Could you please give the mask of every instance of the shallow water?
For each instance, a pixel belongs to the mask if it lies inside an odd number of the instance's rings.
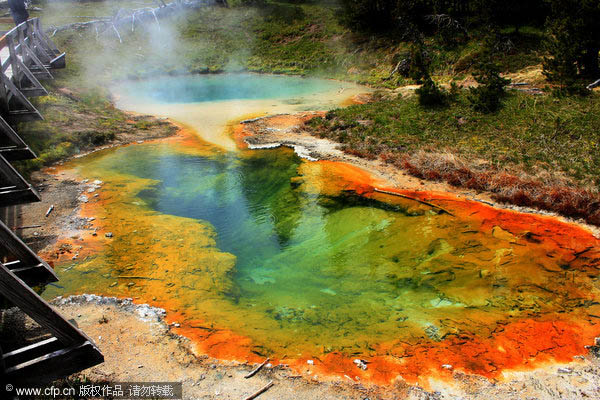
[[[561,243],[554,224],[487,208],[477,204],[450,203],[454,216],[411,200],[370,192],[363,197],[352,180],[366,180],[360,172],[331,163],[304,162],[287,149],[234,152],[191,138],[121,148],[92,155],[71,166],[82,177],[105,181],[98,198],[84,207],[84,213],[98,218],[93,224],[103,230],[94,245],[98,250],[83,260],[58,266],[61,287],[48,287],[45,297],[74,293],[94,293],[131,297],[166,308],[171,321],[181,324],[180,331],[194,339],[200,350],[216,357],[232,359],[257,359],[268,356],[288,363],[311,358],[327,372],[387,380],[399,374],[410,380],[448,363],[468,371],[494,376],[505,367],[520,367],[535,360],[564,359],[584,351],[583,347],[599,330],[595,325],[598,291],[597,241],[586,232],[568,233]],[[368,371],[357,370],[351,360],[359,356],[373,361]],[[306,88],[295,84],[272,93],[295,93]],[[201,95],[166,96],[206,101]],[[206,110],[200,103],[193,103],[200,118]],[[113,240],[102,237],[105,230],[114,233]],[[130,96],[136,86],[125,86]],[[144,87],[156,88],[160,80]],[[170,90],[185,86],[171,85]]]
[[[227,150],[235,151],[236,147],[232,139],[223,133],[223,127],[236,120],[252,117],[312,110],[327,110],[338,106],[353,95],[370,91],[368,88],[339,81],[270,75],[246,74],[220,74],[218,75],[184,76],[159,78],[149,81],[138,81],[121,83],[113,87],[117,106],[126,110],[167,117],[191,127],[204,140]]]

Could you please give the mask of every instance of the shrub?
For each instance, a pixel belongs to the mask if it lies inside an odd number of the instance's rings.
[[[433,107],[447,105],[448,95],[444,90],[440,89],[438,85],[430,78],[432,77],[427,77],[425,81],[421,87],[416,90],[416,92],[418,99],[420,105],[426,107]]]
[[[547,51],[551,56],[544,59],[544,73],[548,79],[561,85],[563,92],[571,93],[576,92],[581,93],[583,88],[582,78],[597,79],[600,72],[598,54],[600,50],[600,28],[598,24],[598,18],[600,18],[600,7],[597,0],[550,0],[552,12],[548,22],[549,33],[546,42]]]
[[[510,79],[501,78],[499,66],[490,60],[487,60],[479,65],[477,72],[473,75],[479,86],[474,88],[470,88],[470,93],[469,100],[474,109],[480,112],[487,113],[493,113],[500,109],[502,104],[502,100],[506,95],[505,87],[510,83]]]

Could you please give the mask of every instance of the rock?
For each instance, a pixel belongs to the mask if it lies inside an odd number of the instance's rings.
[[[88,190],[87,188],[87,193],[91,193],[95,192],[96,189],[94,188],[89,188]]]
[[[314,361],[312,360],[307,360],[307,364],[312,365],[314,365]]]
[[[86,203],[89,201],[88,197],[85,195],[81,195],[76,199],[81,202]]]
[[[566,367],[562,367],[557,369],[558,373],[562,373],[569,374],[573,372],[573,369],[571,368]]]
[[[112,232],[108,232],[104,235],[106,236],[104,237],[111,238],[113,237],[113,233]]]
[[[367,362],[364,360],[358,359],[354,359],[353,362],[357,367],[363,370],[367,370]]]
[[[600,337],[596,337],[595,340],[595,344],[596,346],[600,346]]]
[[[103,181],[99,180],[94,180],[93,183],[95,185],[102,185],[103,183]]]
[[[441,367],[445,369],[451,370],[452,368],[453,370],[453,366],[449,364],[443,364]]]

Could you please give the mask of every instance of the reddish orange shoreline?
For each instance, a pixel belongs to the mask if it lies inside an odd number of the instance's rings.
[[[280,357],[271,362],[288,364],[300,373],[308,369],[322,377],[349,377],[387,385],[399,377],[408,382],[426,385],[428,377],[449,378],[454,369],[491,378],[499,378],[504,370],[533,368],[547,362],[573,362],[573,356],[586,353],[585,345],[592,345],[595,337],[600,335],[600,325],[588,314],[579,315],[565,314],[558,318],[553,315],[535,318],[506,319],[487,337],[480,337],[474,334],[449,335],[439,342],[424,338],[415,344],[399,343],[383,343],[376,346],[374,353],[381,354],[368,359],[368,369],[364,371],[357,368],[351,355],[332,352],[320,359],[309,356],[297,358]],[[480,230],[490,232],[498,226],[518,238],[534,241],[556,251],[556,255],[573,269],[589,276],[598,276],[600,268],[600,240],[579,226],[550,217],[494,208],[479,202],[461,199],[450,193],[404,190],[386,187],[384,182],[376,181],[367,171],[348,164],[330,161],[318,161],[309,165],[328,170],[327,186],[332,190],[349,190],[368,197],[377,197],[376,188],[401,194],[438,205],[450,211],[458,218],[480,221]],[[264,357],[253,353],[251,340],[228,329],[212,328],[211,321],[192,320],[173,303],[157,301],[147,298],[137,298],[136,302],[149,304],[166,309],[168,323],[178,322],[182,326],[172,329],[177,333],[190,338],[196,345],[198,352],[220,359],[254,362],[263,361]],[[80,253],[81,257],[100,251],[105,241],[104,232],[99,230],[96,237],[86,237],[86,249]],[[105,206],[102,192],[97,201],[83,204],[81,216],[95,216]],[[182,131],[178,137],[167,139],[187,146],[204,146],[187,131]],[[237,144],[243,143],[243,136],[251,135],[240,125],[233,129]],[[70,255],[48,254],[56,262],[70,260]],[[569,293],[572,297],[589,300],[589,294],[582,293]],[[309,358],[315,362],[312,366],[305,363]],[[73,243],[71,239],[62,243]]]

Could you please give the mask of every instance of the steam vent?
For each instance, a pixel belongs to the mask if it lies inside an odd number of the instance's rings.
[[[0,4],[0,95],[0,399],[252,399],[563,400],[600,399],[600,20],[598,3],[563,0],[502,1],[373,0],[12,0]]]

